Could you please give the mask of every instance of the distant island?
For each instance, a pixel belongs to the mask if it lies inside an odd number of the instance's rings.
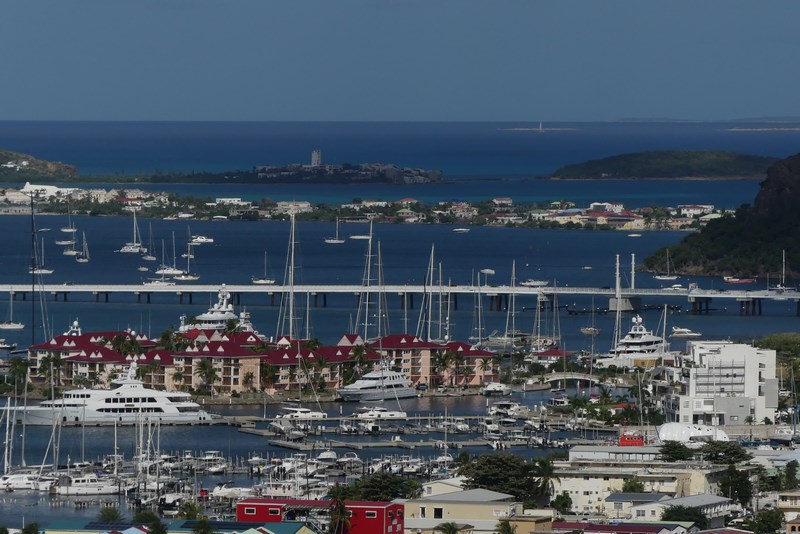
[[[743,178],[764,178],[767,168],[779,159],[766,157],[722,151],[671,151],[654,151],[624,154],[561,167],[552,174],[549,178],[562,179],[657,179],[700,178],[704,179]]]
[[[99,176],[80,176],[75,166],[57,162],[42,161],[29,155],[0,149],[0,182],[16,182],[34,179],[47,179],[52,182],[95,182],[100,181],[110,183],[214,183],[227,184],[232,183],[253,184],[276,183],[344,184],[367,183],[412,184],[439,183],[444,182],[442,171],[418,168],[402,167],[393,164],[375,163],[347,164],[323,164],[321,150],[313,150],[310,164],[298,163],[274,166],[266,165],[253,167],[249,170],[238,170],[219,172],[159,172],[151,174]]]
[[[29,155],[21,153],[0,149],[0,181],[20,181],[35,178],[68,179],[77,177],[77,171],[75,166],[59,162],[52,162],[41,160]]]

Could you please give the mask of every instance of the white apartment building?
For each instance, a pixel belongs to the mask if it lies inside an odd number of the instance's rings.
[[[776,376],[776,351],[725,341],[690,341],[687,345],[687,353],[676,356],[675,367],[662,369],[664,380],[655,384],[662,393],[662,407],[668,421],[693,424],[719,425],[730,424],[744,424],[749,416],[756,423],[768,418],[774,422],[778,400],[779,385]]]

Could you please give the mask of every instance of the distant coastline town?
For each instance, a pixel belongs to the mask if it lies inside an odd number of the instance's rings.
[[[568,200],[551,201],[544,204],[517,203],[511,197],[498,197],[478,202],[451,200],[428,204],[413,198],[382,200],[354,198],[351,202],[336,205],[316,204],[304,200],[274,201],[268,199],[252,202],[237,197],[195,198],[129,188],[88,189],[26,183],[24,187],[0,189],[0,214],[11,215],[30,214],[31,193],[36,198],[34,208],[38,214],[60,214],[73,213],[100,216],[128,215],[135,210],[140,216],[171,219],[220,220],[284,220],[293,212],[299,220],[412,224],[438,224],[635,231],[656,230],[697,230],[710,221],[732,213],[709,204],[699,204],[658,207],[628,208],[622,202],[596,201],[584,207]]]

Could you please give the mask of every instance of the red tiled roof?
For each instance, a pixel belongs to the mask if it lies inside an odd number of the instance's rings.
[[[236,343],[229,341],[210,341],[204,345],[193,344],[187,347],[183,352],[173,355],[179,357],[199,358],[208,357],[220,358],[231,357],[257,357],[260,355],[249,348],[243,347]]]

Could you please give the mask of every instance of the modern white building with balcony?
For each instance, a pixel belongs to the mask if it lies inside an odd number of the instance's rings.
[[[669,422],[712,425],[743,424],[750,422],[762,422],[766,417],[774,422],[778,401],[779,384],[776,375],[776,352],[730,341],[690,341],[687,345],[687,352],[676,357],[674,367],[660,368],[659,379],[654,382],[662,403],[662,408]]]

